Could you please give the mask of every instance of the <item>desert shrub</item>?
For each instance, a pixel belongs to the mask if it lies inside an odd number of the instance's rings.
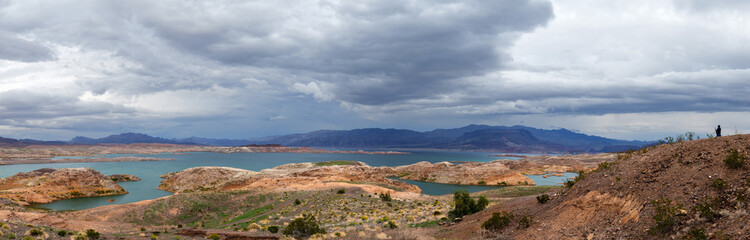
[[[100,237],[100,233],[99,233],[93,229],[87,229],[85,233],[88,238],[93,239],[98,239]]]
[[[149,239],[152,240],[158,240],[158,236],[157,235],[153,235],[153,234],[149,236]]]
[[[15,239],[16,237],[17,236],[13,233],[9,233],[8,235],[8,239]]]
[[[609,162],[605,161],[598,164],[597,169],[596,167],[595,171],[612,170],[617,164],[617,162]]]
[[[35,240],[33,237],[29,236],[25,236],[21,239],[24,240]]]
[[[477,201],[477,205],[475,210],[477,210],[474,212],[478,212],[485,209],[489,204],[489,202],[487,198],[483,195],[480,195]]]
[[[345,189],[339,189],[337,192],[337,194],[344,194],[345,193]]]
[[[529,215],[525,215],[519,220],[518,224],[520,228],[526,228],[530,227],[531,224],[533,220],[533,216]]]
[[[391,220],[392,221],[388,221],[387,228],[394,229],[399,227],[395,224],[395,222]]]
[[[478,181],[477,184],[480,185],[486,185],[486,181],[482,180],[480,181]]]
[[[544,194],[542,195],[536,197],[536,198],[539,204],[543,204],[549,201],[550,199],[550,197],[548,195]]]
[[[455,206],[453,210],[449,211],[448,216],[453,219],[458,218],[478,212],[485,209],[488,204],[488,200],[483,196],[479,196],[479,201],[475,201],[466,190],[462,190],[454,192],[454,204]]]
[[[507,186],[508,185],[507,182],[503,181],[503,182],[496,183],[500,186]]]
[[[80,234],[76,234],[71,238],[74,240],[88,240],[88,236],[87,238],[85,235],[78,233]]]
[[[214,233],[210,234],[208,238],[212,240],[217,240],[221,238],[218,234]]]
[[[501,231],[501,230],[509,225],[515,217],[513,213],[505,211],[497,213],[493,213],[493,216],[482,224],[481,227],[484,229],[495,232]]]
[[[655,207],[657,213],[652,217],[656,221],[656,225],[650,228],[647,232],[653,235],[659,234],[663,234],[671,232],[673,227],[675,224],[675,220],[674,218],[677,213],[678,208],[682,206],[673,204],[672,200],[661,197],[659,200],[652,201],[652,203]]]
[[[32,236],[39,236],[44,234],[45,233],[41,230],[36,228],[33,228],[29,230],[29,235]]]
[[[691,228],[687,235],[686,234],[685,239],[694,240],[707,240],[708,238],[709,237],[705,234],[705,230],[702,228]]]
[[[279,227],[277,226],[269,226],[268,225],[267,230],[272,233],[277,233],[279,231]]]
[[[298,199],[295,199],[294,204],[295,205],[300,205],[301,203],[302,202]]]
[[[717,210],[719,204],[719,200],[717,199],[709,199],[701,203],[696,204],[693,208],[699,215],[701,217],[705,218],[710,221],[712,221],[720,216]]]
[[[586,177],[585,172],[583,171],[579,171],[577,176],[571,181],[572,180],[567,180],[564,182],[564,186],[567,188],[571,188],[573,186],[578,182],[585,179]]]
[[[379,197],[382,201],[392,201],[392,199],[390,193],[381,193],[380,192]]]
[[[442,214],[440,211],[434,211],[433,214],[435,216]]]
[[[66,236],[68,232],[64,230],[59,230],[61,231],[57,231],[57,235],[62,237]]]
[[[318,223],[313,215],[304,214],[303,216],[294,220],[284,229],[283,234],[291,236],[295,238],[306,238],[315,234],[321,233],[324,234],[326,233],[325,229],[319,227]]]
[[[725,164],[731,169],[738,169],[742,167],[744,165],[746,157],[744,154],[740,153],[736,150],[732,149],[730,153],[724,160]]]
[[[712,182],[711,186],[719,190],[722,190],[727,188],[728,187],[727,182],[721,179],[714,179]]]

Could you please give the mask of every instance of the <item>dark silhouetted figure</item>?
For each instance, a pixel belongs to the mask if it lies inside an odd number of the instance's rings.
[[[720,137],[721,135],[721,128],[719,124],[715,130],[716,136],[716,137]]]

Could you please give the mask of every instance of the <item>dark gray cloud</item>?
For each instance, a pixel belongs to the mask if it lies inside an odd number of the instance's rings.
[[[28,120],[45,119],[75,116],[92,116],[112,114],[122,114],[133,113],[133,111],[123,106],[118,106],[107,102],[97,101],[82,101],[76,96],[66,96],[52,92],[43,93],[26,90],[11,90],[9,91],[0,92],[0,119],[11,119],[19,122]]]
[[[321,11],[330,13],[329,20],[315,15],[306,20],[304,14],[298,18],[278,6],[268,9],[262,9],[269,6],[232,6],[233,11],[223,12],[227,15],[206,15],[203,10],[192,6],[184,10],[201,13],[179,16],[150,15],[144,21],[156,34],[184,50],[230,64],[278,68],[314,75],[317,80],[332,83],[333,90],[338,100],[369,105],[378,105],[396,101],[421,98],[453,91],[457,88],[447,80],[481,74],[501,67],[508,58],[502,50],[509,46],[518,34],[544,25],[553,15],[549,2],[533,1],[447,1],[443,2],[415,1],[406,4],[401,1],[378,1],[365,4],[346,1],[340,4],[318,4]],[[216,22],[222,19],[233,19],[237,22]],[[314,22],[309,25],[301,20]]]
[[[13,36],[15,34],[6,32],[0,31],[0,54],[0,59],[25,62],[33,62],[51,60],[54,58],[54,53],[48,48],[37,42],[30,41]]]

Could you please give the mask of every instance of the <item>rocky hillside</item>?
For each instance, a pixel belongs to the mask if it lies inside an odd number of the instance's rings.
[[[24,204],[33,203],[48,203],[53,201],[71,198],[97,196],[126,194],[126,191],[109,177],[91,168],[71,168],[57,169],[46,168],[18,174],[6,178],[0,179],[0,197],[10,199]]]
[[[440,237],[479,236],[481,224],[491,217],[492,213],[507,211],[515,215],[511,224],[493,233],[485,232],[485,237],[524,239],[706,239],[746,239],[750,234],[750,214],[750,165],[747,160],[750,155],[750,135],[737,135],[668,144],[648,148],[632,153],[620,155],[619,159],[609,164],[600,164],[598,169],[581,177],[569,189],[547,193],[552,200],[542,205],[533,197],[514,199],[468,217],[462,222],[438,234]],[[517,223],[524,215],[534,219],[527,228]]]
[[[447,162],[442,162],[433,164],[425,161],[410,165],[393,168],[398,172],[401,179],[441,183],[467,185],[535,185],[534,181],[517,171],[513,171],[500,161],[495,161],[487,163],[474,162],[459,164],[454,164]]]

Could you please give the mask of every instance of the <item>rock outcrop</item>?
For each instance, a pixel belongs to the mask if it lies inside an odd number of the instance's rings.
[[[126,194],[126,191],[109,177],[91,168],[71,168],[57,169],[46,168],[18,174],[0,180],[0,197],[7,198],[24,204],[33,203],[48,203],[53,201],[71,198],[112,195]]]
[[[617,158],[617,154],[611,153],[604,153],[600,154],[591,154],[569,155],[556,156],[542,155],[527,156],[519,160],[497,160],[512,170],[520,172],[526,175],[541,175],[553,172],[572,172],[587,171],[596,167],[598,163],[615,161]]]
[[[500,161],[494,161],[486,163],[475,162],[471,162],[460,164],[455,164],[447,162],[442,162],[433,164],[425,161],[410,165],[395,167],[394,169],[402,179],[440,183],[470,185],[535,185],[534,181],[518,172],[510,169]]]
[[[389,192],[402,191],[414,193],[421,193],[419,187],[399,181],[386,178],[397,174],[393,169],[385,167],[372,167],[360,162],[355,162],[355,164],[343,165],[321,166],[315,163],[303,163],[287,164],[258,172],[235,168],[221,167],[199,167],[187,169],[179,172],[162,175],[163,180],[158,189],[173,192],[207,191],[216,190],[251,190],[277,192],[284,191],[317,190],[346,187],[357,187],[369,192]]]
[[[125,182],[138,181],[143,180],[138,177],[134,175],[128,174],[114,174],[109,176],[113,181],[118,182]]]

